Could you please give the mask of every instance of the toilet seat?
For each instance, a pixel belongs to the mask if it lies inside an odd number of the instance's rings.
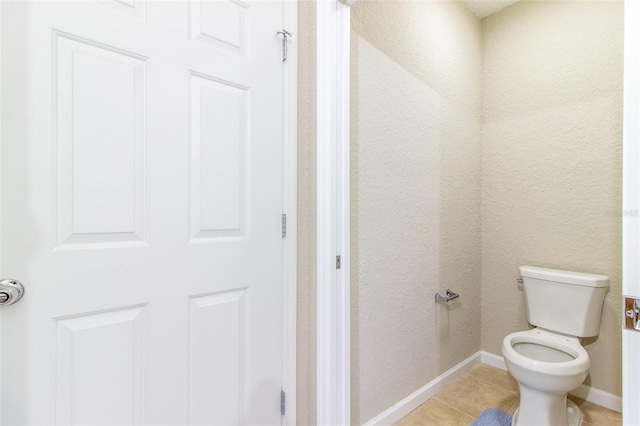
[[[581,423],[582,414],[576,405],[567,400],[567,393],[579,386],[586,378],[590,365],[588,353],[581,345],[578,338],[538,328],[526,331],[513,333],[503,339],[502,351],[507,369],[518,383],[520,391],[520,404],[513,418],[513,426],[537,426],[542,425],[565,426],[577,426]]]
[[[571,375],[586,372],[590,366],[589,355],[580,343],[578,338],[559,334],[538,328],[514,333],[505,337],[503,347],[503,356],[521,368],[535,371],[541,374],[558,375]],[[526,344],[538,346],[538,351],[540,355],[528,353],[533,351],[520,350],[516,349],[519,344]],[[552,352],[558,352],[564,355],[567,360],[559,360],[558,354]],[[550,352],[548,361],[544,359],[544,351]]]

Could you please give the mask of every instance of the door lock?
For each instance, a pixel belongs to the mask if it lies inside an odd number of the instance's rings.
[[[13,279],[2,279],[0,282],[0,306],[10,305],[15,303],[21,299],[24,293],[24,288],[21,282],[17,280]]]
[[[625,314],[625,321],[624,328],[632,330],[640,331],[640,299],[626,296],[624,298],[625,308],[624,306]]]

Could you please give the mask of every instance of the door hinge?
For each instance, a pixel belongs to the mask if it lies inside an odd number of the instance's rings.
[[[286,395],[284,391],[282,390],[281,389],[280,408],[281,415],[285,415],[286,409]]]
[[[291,33],[284,29],[282,30],[277,32],[276,35],[278,37],[282,36],[281,41],[282,39],[282,62],[285,62],[287,59],[287,45],[289,41],[288,39],[293,36],[292,35]]]
[[[287,221],[286,214],[282,214],[281,223],[281,233],[283,238],[286,237],[287,231]]]
[[[341,269],[341,257],[342,256],[338,255],[336,257],[336,269]]]

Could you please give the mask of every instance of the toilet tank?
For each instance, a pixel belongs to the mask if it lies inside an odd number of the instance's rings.
[[[608,276],[527,266],[520,266],[520,274],[522,279],[528,318],[529,323],[537,327],[578,337],[598,336],[604,299],[609,286],[609,280]]]

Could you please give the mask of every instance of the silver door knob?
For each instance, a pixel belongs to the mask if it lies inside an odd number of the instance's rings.
[[[24,287],[20,281],[13,279],[0,279],[0,306],[10,305],[15,303],[19,301],[22,297],[24,293]]]

